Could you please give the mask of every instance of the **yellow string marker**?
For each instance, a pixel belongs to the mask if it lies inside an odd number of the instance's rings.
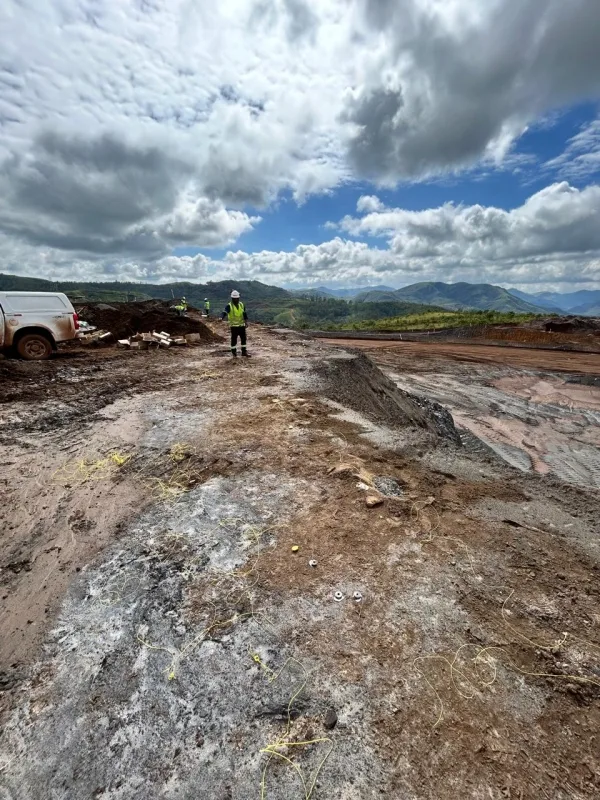
[[[272,669],[269,668],[262,660],[258,653],[252,653],[251,656],[253,661],[259,666],[269,675],[275,675]]]
[[[300,548],[298,545],[293,545],[291,549],[293,553],[295,553],[299,552]]]
[[[131,456],[130,454],[123,454],[119,452],[113,452],[110,456],[110,460],[118,466],[122,466],[130,460]]]
[[[303,800],[312,800],[318,779],[334,748],[334,743],[331,739],[324,737],[296,742],[292,741],[292,722],[291,713],[294,702],[303,693],[308,681],[308,673],[300,661],[290,657],[277,673],[267,668],[270,673],[268,682],[273,683],[293,663],[299,666],[303,673],[303,677],[298,687],[289,700],[287,707],[287,723],[285,733],[274,742],[267,745],[259,751],[267,757],[261,776],[261,800],[267,800],[266,778],[271,762],[275,759],[280,759],[292,767],[302,785],[303,795]],[[299,748],[322,744],[329,745],[323,757],[312,774],[307,777],[305,773],[299,765],[281,751],[290,748]],[[263,664],[258,654],[251,654],[256,663]]]

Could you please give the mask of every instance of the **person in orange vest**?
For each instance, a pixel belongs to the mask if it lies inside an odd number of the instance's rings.
[[[240,301],[240,293],[235,289],[231,294],[231,301],[226,307],[221,316],[222,320],[227,319],[229,323],[231,332],[231,352],[233,357],[237,357],[237,340],[240,339],[241,345],[241,353],[243,357],[250,357],[247,351],[247,344],[246,329],[248,319],[244,304]]]

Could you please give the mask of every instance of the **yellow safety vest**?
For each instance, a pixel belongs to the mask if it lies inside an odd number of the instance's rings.
[[[205,308],[206,310],[210,310],[210,301],[205,301]]]
[[[228,320],[229,320],[230,327],[243,327],[245,323],[244,318],[244,306],[242,302],[239,302],[237,306],[231,301],[229,304]]]

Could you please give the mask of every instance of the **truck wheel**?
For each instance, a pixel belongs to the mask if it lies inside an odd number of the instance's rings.
[[[33,333],[31,334],[26,334],[19,339],[16,345],[16,349],[19,356],[25,360],[41,360],[48,359],[52,352],[52,345],[49,339],[42,334]]]

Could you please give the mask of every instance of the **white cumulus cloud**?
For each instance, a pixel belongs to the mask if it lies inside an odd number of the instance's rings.
[[[391,284],[397,286],[428,280],[490,282],[534,291],[549,286],[564,290],[569,287],[595,288],[600,274],[600,186],[593,185],[580,190],[562,181],[532,195],[522,206],[509,210],[492,207],[448,205],[422,211],[388,208],[373,196],[359,203],[363,215],[343,218],[336,226],[342,234],[320,244],[300,244],[292,250],[249,252],[231,249],[218,259],[201,254],[194,256],[165,256],[155,259],[121,258],[109,260],[102,254],[73,261],[61,250],[14,243],[10,237],[0,237],[0,262],[10,264],[10,271],[25,274],[42,273],[54,279],[125,280],[160,282],[175,280],[209,281],[228,278],[251,279],[291,286]],[[364,236],[381,238],[381,246],[375,247],[354,239]]]
[[[175,247],[228,248],[261,223],[261,215],[285,193],[299,202],[352,181],[384,186],[487,164],[519,163],[513,145],[526,127],[548,113],[600,95],[600,2],[593,0],[324,0],[222,0],[218,3],[172,0],[3,0],[0,10],[0,269],[12,270],[20,253],[45,276],[63,271],[83,276],[135,274],[182,277],[205,263],[171,259]],[[347,233],[388,236],[381,250],[337,238],[316,247],[307,242],[289,253],[229,254],[219,262],[208,259],[206,270],[239,269],[254,274],[286,276],[285,263],[293,281],[361,279],[367,272],[405,277],[447,268],[449,276],[482,258],[482,264],[508,264],[507,259],[572,258],[579,252],[583,271],[597,240],[583,217],[596,213],[595,194],[550,187],[548,195],[512,212],[486,209],[435,208],[418,218],[383,209],[369,189],[358,201],[358,214],[377,215],[369,222],[344,222]],[[572,141],[563,157],[550,167],[567,177],[589,175],[597,159],[597,129],[591,126]],[[568,223],[556,209],[578,207],[581,220]],[[556,211],[554,231],[544,229],[544,216]]]
[[[346,217],[340,223],[341,229],[355,236],[365,235],[386,237],[392,251],[399,256],[407,258],[438,258],[455,259],[464,263],[501,262],[511,259],[552,258],[600,251],[600,186],[592,185],[580,190],[563,182],[554,184],[531,196],[521,207],[508,211],[502,209],[477,205],[463,206],[449,203],[437,208],[420,211],[382,208],[358,218]]]

